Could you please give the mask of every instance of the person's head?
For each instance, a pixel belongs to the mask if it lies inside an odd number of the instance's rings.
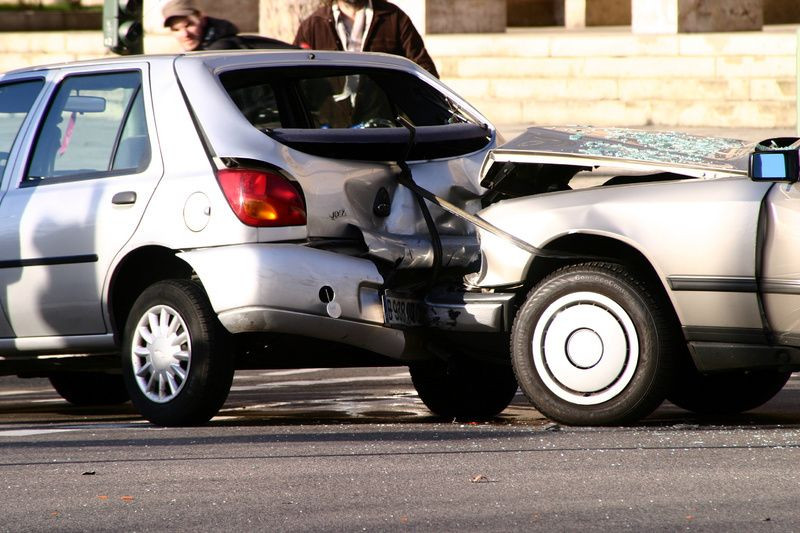
[[[162,9],[162,13],[164,20],[164,26],[171,29],[173,35],[178,41],[182,48],[187,51],[196,50],[202,41],[206,22],[206,18],[203,14],[194,4],[191,0],[170,0],[163,5]]]

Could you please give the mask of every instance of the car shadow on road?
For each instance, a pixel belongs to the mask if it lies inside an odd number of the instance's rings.
[[[650,426],[657,426],[682,424],[702,426],[723,426],[800,427],[800,388],[796,388],[791,383],[771,400],[760,407],[743,413],[722,415],[704,415],[692,413],[667,402],[663,404],[651,415],[643,420],[637,425]]]
[[[546,427],[554,424],[544,417],[520,394],[504,412],[492,419],[453,419],[435,416],[428,411],[412,390],[385,396],[364,394],[339,395],[328,393],[298,397],[293,394],[277,401],[268,394],[233,394],[218,415],[208,423],[206,427],[253,427],[323,425],[437,425],[441,424]],[[130,403],[107,406],[80,407],[71,405],[51,393],[40,392],[33,398],[0,401],[0,428],[9,426],[51,424],[147,424]],[[800,383],[795,385],[791,382],[776,397],[757,409],[733,415],[697,415],[666,402],[651,415],[630,426],[657,428],[683,425],[697,427],[741,426],[774,427],[800,427]]]

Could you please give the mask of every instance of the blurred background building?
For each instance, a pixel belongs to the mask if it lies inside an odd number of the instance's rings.
[[[795,128],[797,123],[797,60],[800,0],[392,0],[413,18],[444,81],[498,124],[584,124],[632,126],[759,128]],[[88,27],[62,21],[43,27],[30,23],[34,15],[19,15],[20,10],[4,9],[24,4],[34,12],[56,0],[0,0],[0,72],[32,64],[105,56],[97,11],[103,0],[72,0],[87,12]],[[291,41],[299,21],[318,5],[320,0],[198,0],[197,4],[209,14],[233,20],[244,32],[258,33]],[[162,28],[159,0],[143,0],[146,53],[178,51],[173,39]]]

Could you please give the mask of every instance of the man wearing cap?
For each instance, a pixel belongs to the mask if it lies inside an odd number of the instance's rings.
[[[327,5],[323,5],[302,22],[293,43],[298,47],[322,50],[343,50],[388,53],[407,57],[438,77],[436,68],[424,45],[422,38],[407,15],[397,6],[385,0],[330,0]]]
[[[182,48],[186,51],[258,48],[294,48],[293,46],[278,40],[260,36],[250,35],[239,35],[238,27],[230,21],[207,16],[195,6],[192,0],[170,0],[162,6],[162,13],[164,20],[164,27],[170,28]]]

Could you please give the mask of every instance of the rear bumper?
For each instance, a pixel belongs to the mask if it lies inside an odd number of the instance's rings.
[[[213,308],[225,328],[232,333],[272,332],[293,334],[334,341],[356,346],[399,359],[413,359],[418,350],[413,339],[415,333],[384,327],[384,313],[380,293],[384,280],[371,261],[293,244],[243,244],[183,252],[178,255],[190,264],[202,282]]]
[[[233,333],[262,332],[277,332],[302,336],[336,342],[360,348],[406,362],[429,358],[418,331],[393,329],[382,325],[338,319],[263,307],[233,309],[219,314],[220,321],[227,330]]]

